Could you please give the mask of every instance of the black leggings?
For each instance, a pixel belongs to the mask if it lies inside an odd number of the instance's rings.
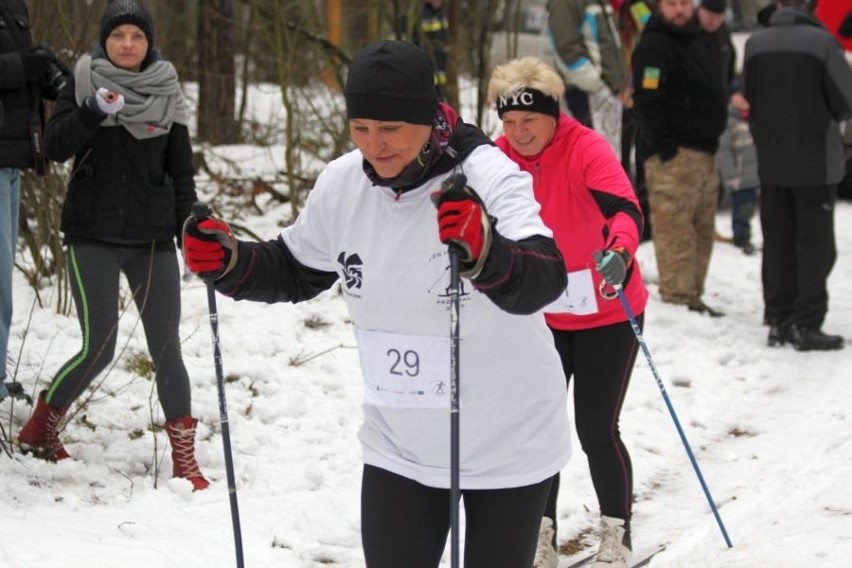
[[[583,450],[587,455],[592,480],[602,515],[631,521],[633,490],[632,467],[629,454],[620,436],[619,417],[629,384],[639,345],[629,322],[625,322],[585,330],[567,331],[552,329],[557,350],[561,358],[567,385],[574,376],[574,409],[577,434]],[[556,505],[559,488],[559,475],[552,486],[545,513],[556,525]],[[644,313],[637,316],[638,326],[643,327]]]
[[[437,568],[445,548],[450,527],[450,490],[425,486],[404,477],[370,465],[364,465],[362,485],[361,528],[366,567],[371,568]],[[507,489],[462,491],[465,518],[464,551],[464,568],[529,568],[533,563],[541,519],[552,479],[548,479],[534,485]]]
[[[122,271],[126,276],[144,328],[149,352],[154,364],[158,395],[167,421],[190,415],[191,407],[189,378],[181,356],[179,331],[180,309],[180,275],[175,248],[156,250],[151,247],[133,247],[103,244],[70,246],[67,251],[69,281],[83,337],[82,349],[60,368],[47,391],[46,402],[54,407],[69,406],[111,362],[115,354],[119,316],[119,278]]]

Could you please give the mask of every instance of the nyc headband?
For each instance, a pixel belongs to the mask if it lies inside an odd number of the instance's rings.
[[[501,119],[505,111],[518,110],[541,113],[558,118],[559,114],[559,102],[553,98],[536,89],[529,88],[525,88],[510,95],[497,97],[496,103],[498,115]]]

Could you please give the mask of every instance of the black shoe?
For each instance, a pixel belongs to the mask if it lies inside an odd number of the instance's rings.
[[[742,250],[745,255],[752,255],[756,252],[756,248],[750,241],[750,239],[744,238],[734,238],[733,243],[736,247]]]
[[[791,323],[787,338],[797,351],[830,350],[838,350],[843,348],[845,340],[842,336],[825,334],[818,327],[799,326]]]
[[[770,327],[767,342],[768,347],[775,347],[782,346],[791,341],[790,340],[789,335],[792,322],[791,318],[781,323],[775,322],[764,322],[769,324]]]
[[[755,254],[756,250],[754,246],[754,245],[749,242],[746,243],[739,247],[745,255],[746,255],[750,256]]]
[[[722,317],[725,315],[723,312],[711,308],[699,300],[698,302],[689,304],[687,306],[690,311],[696,312],[700,314],[707,315],[713,318],[717,318]]]

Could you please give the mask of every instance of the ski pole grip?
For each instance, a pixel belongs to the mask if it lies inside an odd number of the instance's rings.
[[[456,173],[446,178],[442,183],[440,192],[435,192],[430,197],[436,208],[438,207],[442,196],[449,193],[463,194],[468,193],[465,188],[467,184],[467,178],[465,174],[461,173]],[[457,254],[463,257],[467,256],[464,245],[455,241],[448,242],[449,251],[451,255]]]
[[[597,250],[593,252],[593,259],[596,265],[599,265],[603,258],[603,253],[601,250]]]
[[[191,213],[194,217],[200,221],[212,216],[212,210],[206,202],[202,201],[196,201],[191,207]]]

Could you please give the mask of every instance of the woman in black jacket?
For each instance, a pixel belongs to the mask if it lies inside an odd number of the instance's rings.
[[[62,227],[67,253],[69,277],[83,336],[83,348],[62,366],[47,389],[41,392],[35,412],[18,435],[22,446],[51,461],[69,458],[58,437],[58,425],[71,404],[114,357],[118,321],[119,274],[125,273],[138,309],[155,369],[158,395],[166,419],[165,427],[172,445],[173,476],[188,479],[196,490],[208,487],[195,458],[194,442],[197,420],[191,417],[190,381],[179,350],[180,276],[175,244],[182,222],[196,198],[187,125],[190,113],[180,91],[175,68],[153,51],[154,29],[150,15],[140,0],[115,0],[107,6],[101,21],[100,41],[93,53],[78,60],[73,78],[62,91],[45,133],[46,150],[52,160],[61,161],[74,157],[74,166],[62,214]]]

